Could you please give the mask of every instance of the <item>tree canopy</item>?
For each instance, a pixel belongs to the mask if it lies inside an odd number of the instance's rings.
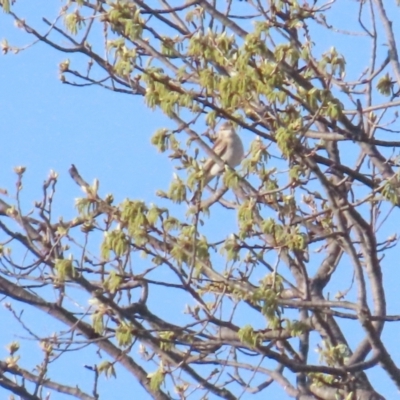
[[[121,94],[143,97],[146,106],[166,115],[176,127],[149,132],[149,138],[163,157],[169,157],[177,170],[171,181],[157,191],[159,202],[155,204],[129,198],[117,205],[112,195],[101,197],[96,179],[91,185],[74,164],[68,172],[81,194],[76,201],[76,217],[69,219],[53,214],[58,175],[52,171],[43,185],[43,197],[35,200],[33,209],[25,210],[20,199],[25,167],[15,167],[17,185],[16,196],[3,191],[0,200],[0,289],[7,311],[13,313],[26,337],[41,344],[42,356],[33,370],[19,358],[22,338],[6,345],[10,356],[0,362],[0,386],[23,399],[42,399],[63,394],[86,400],[103,398],[97,382],[104,376],[119,379],[118,371],[124,371],[154,399],[208,399],[271,398],[271,389],[300,400],[385,399],[387,389],[380,383],[381,377],[392,392],[400,388],[398,347],[384,335],[397,329],[397,295],[391,283],[399,279],[396,269],[397,233],[390,222],[399,217],[400,196],[398,122],[400,71],[395,25],[388,17],[397,7],[381,0],[344,1],[248,0],[199,0],[146,2],[138,0],[64,0],[58,15],[43,15],[42,24],[32,23],[24,11],[24,1],[0,0],[3,9],[28,36],[60,52],[60,82],[77,88],[96,85]],[[211,150],[220,122],[231,121],[240,136],[250,138],[242,164],[234,170]],[[79,368],[69,356],[92,349],[86,367],[94,372],[91,385],[51,378],[55,359],[67,368]],[[225,168],[222,177],[207,187],[203,163],[206,156]],[[50,337],[35,334],[33,315],[52,320],[56,329]],[[4,54],[23,51],[4,38],[1,48]],[[226,220],[235,220],[233,231]],[[168,299],[168,309],[161,299]]]

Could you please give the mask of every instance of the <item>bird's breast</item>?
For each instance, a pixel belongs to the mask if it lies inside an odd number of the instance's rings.
[[[226,161],[231,168],[235,168],[238,164],[239,165],[242,160],[244,155],[244,151],[242,143],[239,137],[235,137],[237,138],[233,138],[228,146],[226,153],[224,155],[223,160]]]

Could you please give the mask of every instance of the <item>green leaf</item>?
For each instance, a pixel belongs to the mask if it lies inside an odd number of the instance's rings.
[[[151,139],[151,143],[156,146],[159,151],[160,152],[164,152],[167,150],[168,146],[168,130],[164,128],[157,130]]]
[[[235,236],[232,235],[226,239],[222,247],[221,248],[221,253],[226,255],[227,261],[238,261],[240,258],[239,254],[240,248],[239,244],[236,239]]]
[[[386,96],[390,96],[392,92],[393,84],[392,80],[388,73],[387,73],[382,77],[380,78],[377,84],[377,90],[382,94]]]
[[[11,8],[10,5],[10,0],[2,0],[2,6],[3,10],[5,13],[9,13]]]
[[[103,313],[99,311],[96,311],[92,314],[91,319],[92,317],[92,322],[93,328],[95,332],[101,335],[104,331],[104,324],[103,319],[104,315]]]
[[[112,294],[114,294],[117,290],[123,281],[122,276],[118,275],[116,271],[112,270],[109,275],[107,279],[103,282],[103,287]]]
[[[57,259],[56,258],[54,267],[57,273],[57,277],[61,282],[65,282],[66,278],[71,278],[75,277],[75,270],[73,266],[72,259],[72,258],[68,259]]]
[[[186,186],[182,180],[176,175],[175,174],[173,182],[172,180],[167,196],[172,200],[172,201],[178,204],[179,204],[186,200]]]
[[[170,351],[173,347],[173,340],[175,335],[174,332],[169,331],[159,332],[160,339],[162,339],[160,342],[160,348],[165,351]]]
[[[156,391],[160,388],[161,385],[164,381],[165,376],[164,369],[161,362],[159,369],[152,373],[150,373],[146,376],[150,379],[150,386],[151,390]]]
[[[76,11],[70,14],[66,14],[64,17],[64,24],[68,31],[74,35],[76,35],[81,28],[85,25],[85,21],[84,20],[78,11],[77,9]]]
[[[105,232],[104,240],[101,246],[101,252],[103,259],[108,259],[110,251],[113,251],[117,257],[119,257],[127,253],[130,247],[130,243],[129,239],[124,232],[119,229],[113,231]]]
[[[131,325],[127,323],[123,322],[117,327],[116,332],[116,338],[119,345],[123,347],[127,347],[128,346],[132,343],[133,339],[133,335],[132,333],[133,329]]]
[[[240,341],[251,346],[252,347],[256,347],[259,343],[259,335],[255,333],[253,328],[249,325],[247,325],[243,327],[238,331],[238,334]]]
[[[104,361],[97,366],[97,369],[99,373],[100,374],[104,373],[107,379],[108,378],[112,377],[116,378],[116,372],[114,366],[114,364],[108,361]]]

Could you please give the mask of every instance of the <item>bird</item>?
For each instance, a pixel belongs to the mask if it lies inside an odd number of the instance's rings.
[[[240,164],[244,156],[244,151],[243,144],[239,136],[234,129],[233,124],[229,121],[225,121],[220,127],[217,136],[217,138],[212,149],[214,153],[220,157],[224,161],[232,168],[234,168]],[[212,179],[219,175],[224,171],[224,167],[215,162],[212,158],[208,158],[203,165],[204,176],[205,175],[204,187],[210,183]]]

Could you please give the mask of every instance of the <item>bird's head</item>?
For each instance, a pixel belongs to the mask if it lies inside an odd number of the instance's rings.
[[[233,125],[231,121],[225,121],[220,127],[218,136],[221,137],[229,137],[233,135],[234,135],[235,131]]]

